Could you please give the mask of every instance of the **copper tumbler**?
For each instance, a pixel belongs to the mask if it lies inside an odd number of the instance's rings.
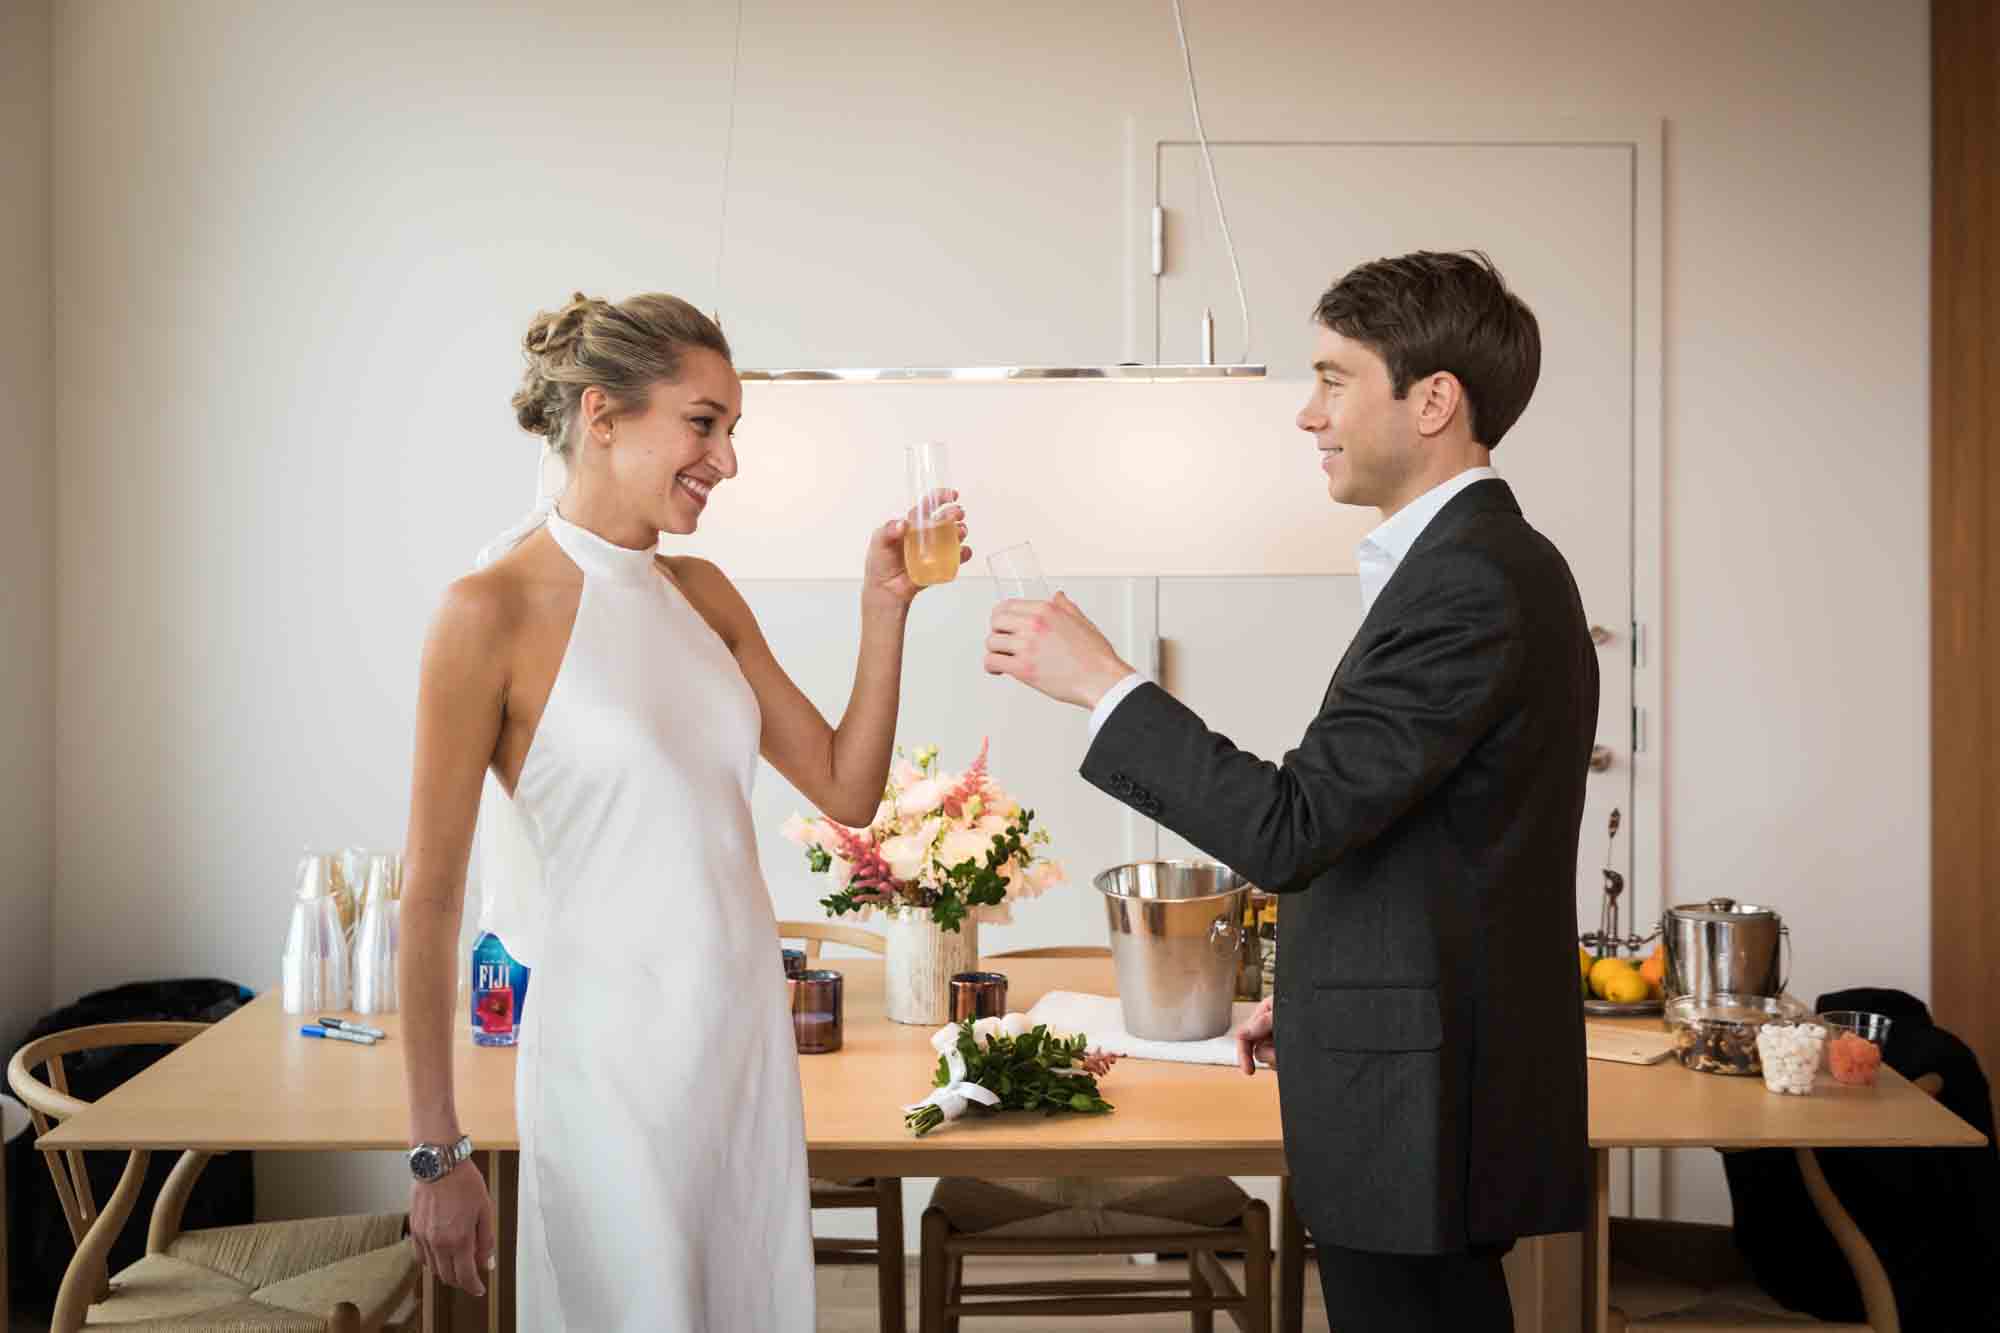
[[[796,1048],[799,1054],[831,1053],[840,1050],[843,1042],[843,974],[835,970],[813,969],[805,970],[787,978]]]
[[[949,1014],[951,1022],[956,1023],[969,1019],[1003,1017],[1007,1011],[1007,979],[1004,974],[993,972],[968,972],[954,975],[949,981]]]

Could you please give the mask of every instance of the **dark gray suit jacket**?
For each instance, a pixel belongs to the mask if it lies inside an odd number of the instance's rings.
[[[1081,775],[1284,899],[1275,1014],[1284,1141],[1301,1213],[1319,1243],[1389,1253],[1434,1254],[1582,1226],[1588,1190],[1585,1063],[1576,958],[1575,880],[1585,777],[1598,709],[1598,668],[1575,583],[1559,551],[1526,523],[1506,483],[1492,478],[1471,484],[1438,512],[1385,586],[1335,673],[1319,714],[1280,765],[1241,752],[1160,687],[1143,685],[1112,712],[1087,753]]]

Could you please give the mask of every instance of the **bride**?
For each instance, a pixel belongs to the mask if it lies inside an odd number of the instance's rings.
[[[496,1255],[492,1204],[456,1115],[453,1086],[456,956],[470,847],[488,773],[496,782],[487,813],[518,826],[536,872],[519,936],[534,968],[533,1004],[525,1007],[515,1091],[521,1141],[518,1324],[539,1330],[811,1330],[815,1317],[801,1093],[771,907],[757,859],[748,798],[760,754],[825,813],[856,826],[873,818],[892,757],[906,616],[918,589],[903,569],[901,519],[877,528],[866,546],[855,682],[842,721],[831,727],[776,662],[742,596],[712,563],[656,553],[661,534],[690,535],[734,475],[742,391],[722,330],[687,302],[653,293],[615,304],[581,295],[534,320],[525,339],[527,370],[513,401],[519,423],[563,459],[568,479],[558,498],[510,536],[510,550],[448,588],[428,633],[421,670],[403,909],[401,975],[411,1147],[413,1244],[440,1280],[479,1295]]]

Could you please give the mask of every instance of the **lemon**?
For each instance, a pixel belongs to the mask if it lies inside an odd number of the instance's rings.
[[[1643,981],[1628,960],[1613,957],[1597,960],[1589,970],[1589,981],[1592,991],[1600,998],[1608,998],[1607,989],[1612,977],[1627,974],[1644,985]]]
[[[1613,1003],[1626,1004],[1644,1001],[1650,997],[1651,985],[1635,971],[1628,967],[1609,974],[1603,986],[1603,998]]]
[[[1582,979],[1587,982],[1591,972],[1594,961],[1593,956],[1585,949],[1579,947],[1580,970]]]

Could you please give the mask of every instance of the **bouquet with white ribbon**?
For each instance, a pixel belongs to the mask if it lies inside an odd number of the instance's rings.
[[[988,1110],[1039,1110],[1051,1115],[1063,1112],[1098,1114],[1114,1108],[1100,1096],[1097,1080],[1107,1074],[1118,1057],[1089,1049],[1086,1036],[1057,1034],[1043,1025],[1030,1026],[1024,1014],[1012,1013],[1004,1017],[969,1020],[941,1028],[931,1040],[939,1056],[931,1095],[903,1109],[906,1126],[918,1137],[964,1115],[973,1104]]]

